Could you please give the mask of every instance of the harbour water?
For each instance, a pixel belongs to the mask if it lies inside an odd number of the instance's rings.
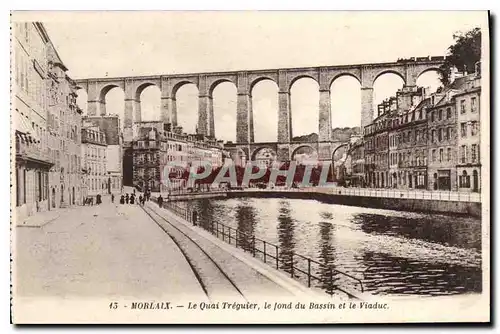
[[[218,200],[204,199],[181,203],[199,211],[199,224],[206,226],[219,222],[245,233],[239,244],[250,243],[252,236],[266,241],[279,247],[280,269],[290,272],[290,261],[300,268],[300,258],[290,256],[291,252],[311,258],[325,266],[315,266],[311,271],[322,280],[314,280],[311,285],[328,290],[333,287],[325,282],[333,275],[327,268],[342,271],[361,280],[365,291],[377,295],[444,295],[477,292],[481,292],[481,222],[479,218],[430,214],[424,214],[328,204],[314,200],[266,198],[235,198]],[[342,275],[333,274],[336,285],[355,285],[355,281],[347,279]],[[305,278],[300,272],[296,271],[296,277]],[[268,244],[268,251],[273,249]]]

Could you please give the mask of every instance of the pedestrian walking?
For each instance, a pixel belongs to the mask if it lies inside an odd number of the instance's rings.
[[[128,192],[125,196],[125,201],[127,205],[129,202],[129,195]]]
[[[114,194],[111,194],[111,202],[114,203],[114,198],[115,200]]]
[[[98,205],[102,203],[101,196],[100,194],[97,194],[96,199],[96,204]]]
[[[192,221],[194,226],[197,226],[197,215],[198,215],[196,210],[193,210],[192,215]]]
[[[125,204],[125,196],[123,195],[121,195],[120,200],[120,204]]]
[[[160,195],[158,198],[157,202],[158,200],[158,203],[159,207],[162,208],[163,200],[162,196]]]
[[[139,195],[139,204],[143,205],[141,204],[143,204],[143,199],[142,195]]]
[[[135,196],[132,194],[130,198],[130,204],[134,204],[135,202]]]

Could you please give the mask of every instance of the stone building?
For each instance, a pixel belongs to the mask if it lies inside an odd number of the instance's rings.
[[[51,204],[53,208],[79,204],[83,204],[81,161],[81,135],[82,111],[77,107],[76,98],[76,84],[66,73],[67,69],[61,60],[53,44],[49,41],[47,45],[47,59],[48,63],[47,88],[48,115],[47,119],[50,153],[53,157],[55,164],[50,171],[49,182],[51,198]]]
[[[457,143],[457,133],[456,128],[457,120],[454,96],[458,91],[455,89],[447,88],[447,89],[437,92],[430,97],[430,104],[427,110],[428,138],[428,188],[430,190],[457,190],[456,175]]]
[[[351,162],[351,166],[350,185],[354,187],[364,187],[366,183],[365,180],[365,170],[364,172],[365,165],[364,144],[361,138],[354,142],[351,146],[350,152]]]
[[[138,187],[143,190],[148,189],[154,192],[163,192],[168,190],[166,177],[170,176],[163,171],[168,164],[174,162],[180,166],[177,170],[198,164],[204,164],[209,163],[213,169],[222,166],[224,162],[223,157],[223,150],[221,142],[201,135],[190,135],[182,133],[182,128],[176,126],[172,132],[169,124],[159,121],[155,122],[138,122],[137,125],[136,135],[132,143],[133,157],[133,185]],[[172,186],[174,186],[175,181],[172,179]],[[186,186],[178,184],[175,186]]]
[[[85,116],[84,121],[94,126],[104,133],[106,141],[106,149],[105,155],[106,157],[105,186],[102,194],[119,194],[122,190],[124,149],[123,144],[123,139],[120,124],[120,119],[118,115],[106,115],[102,116]]]
[[[426,189],[427,183],[427,123],[426,110],[429,100],[424,98],[418,105],[406,111],[402,111],[397,117],[393,118],[394,127],[391,132],[392,147],[390,159],[391,161],[391,167],[396,166],[396,168],[391,170],[389,186],[393,188],[406,189]]]
[[[82,164],[82,171],[84,174],[84,192],[84,197],[94,197],[99,194],[101,195],[107,191],[108,180],[107,173],[107,159],[106,155],[107,151],[107,146],[105,133],[92,123],[87,121],[83,123],[81,132],[82,144],[81,150]]]
[[[377,114],[377,118],[370,124],[365,126],[363,135],[364,139],[365,166],[366,182],[368,187],[383,188],[387,187],[388,183],[389,167],[389,142],[390,116],[397,108],[397,99],[394,96],[378,105]]]
[[[425,109],[428,103],[425,97],[426,92],[424,88],[414,86],[412,87],[404,87],[398,91],[396,96],[397,102],[397,106],[391,113],[389,122],[390,126],[389,135],[389,166],[388,187],[392,188],[407,189],[425,189],[427,182],[427,128],[426,113]]]
[[[456,167],[458,190],[464,192],[481,192],[481,186],[480,135],[480,101],[481,89],[480,82],[481,76],[479,70],[475,73],[464,77],[464,87],[454,96],[457,119],[456,127],[457,131],[457,142],[458,154]]]
[[[15,187],[15,213],[16,219],[21,220],[40,211],[51,210],[51,205],[49,193],[49,170],[54,166],[55,156],[51,154],[51,145],[49,131],[47,131],[47,104],[46,99],[47,63],[47,45],[49,38],[42,24],[34,22],[18,22],[13,24],[12,35],[13,61],[12,74],[13,78],[12,87],[13,94],[12,101],[12,127],[15,143],[15,166],[12,178],[12,183]]]

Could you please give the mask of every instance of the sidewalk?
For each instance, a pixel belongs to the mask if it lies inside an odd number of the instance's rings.
[[[83,207],[88,207],[90,206],[76,205],[77,204],[63,208],[54,208],[48,211],[40,212],[34,214],[34,215],[26,217],[24,219],[14,222],[15,226],[20,227],[26,227],[39,228],[44,226],[50,223],[59,218],[61,218],[65,215],[79,209]],[[111,203],[111,195],[106,194],[102,196],[102,205],[107,203]],[[115,202],[117,201],[116,194],[115,196]],[[96,204],[93,205],[96,206]]]
[[[49,211],[39,212],[33,215],[17,221],[13,222],[17,227],[32,227],[39,228],[44,226],[50,223],[64,214],[69,210],[73,209],[75,208],[60,208],[56,209],[53,209]]]
[[[178,301],[186,299],[197,300],[206,300],[205,294],[184,257],[170,237],[166,234],[136,205],[121,205],[106,203],[96,206],[81,206],[70,210],[42,228],[30,228],[16,227],[13,242],[13,290],[15,298],[14,303],[20,298],[99,298],[121,300],[131,298],[141,300],[149,299]]]

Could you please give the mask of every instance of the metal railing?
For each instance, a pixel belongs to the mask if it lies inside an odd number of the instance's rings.
[[[334,188],[317,188],[332,194],[374,197],[397,198],[420,199],[468,202],[481,202],[481,194],[472,192],[444,191],[412,190],[385,189],[365,188],[340,188],[336,187]]]
[[[190,189],[182,188],[171,190],[170,194],[174,196],[177,195],[183,195],[209,193],[246,192],[312,192],[336,195],[359,196],[369,197],[392,198],[422,199],[448,201],[469,202],[481,202],[481,192],[475,192],[444,191],[434,190],[416,190],[381,188],[359,188],[353,187],[349,188],[339,187],[302,187],[300,188],[275,186],[274,188],[264,188],[251,187],[240,189],[227,189],[203,187],[198,189],[194,188]]]
[[[372,188],[358,188],[328,187],[305,187],[301,188],[285,187],[276,187],[272,189],[247,188],[242,191],[249,192],[312,192],[336,195],[359,196],[371,197],[392,198],[421,199],[467,202],[481,202],[481,193],[473,192],[443,191],[415,190],[382,189]]]
[[[364,289],[362,281],[358,278],[337,269],[333,268],[333,265],[324,264],[305,256],[289,250],[284,250],[277,245],[261,239],[232,227],[216,221],[206,222],[201,222],[198,220],[196,224],[224,241],[251,254],[265,263],[273,266],[275,269],[284,271],[289,274],[292,278],[302,280],[310,288],[313,280],[319,282],[321,286],[328,293],[332,295],[334,290],[342,291],[352,297],[356,297],[353,293],[346,290],[342,285],[350,285],[354,284],[359,292],[363,293]],[[193,210],[182,206],[175,202],[164,202],[162,207],[168,209],[175,214],[193,224]]]

